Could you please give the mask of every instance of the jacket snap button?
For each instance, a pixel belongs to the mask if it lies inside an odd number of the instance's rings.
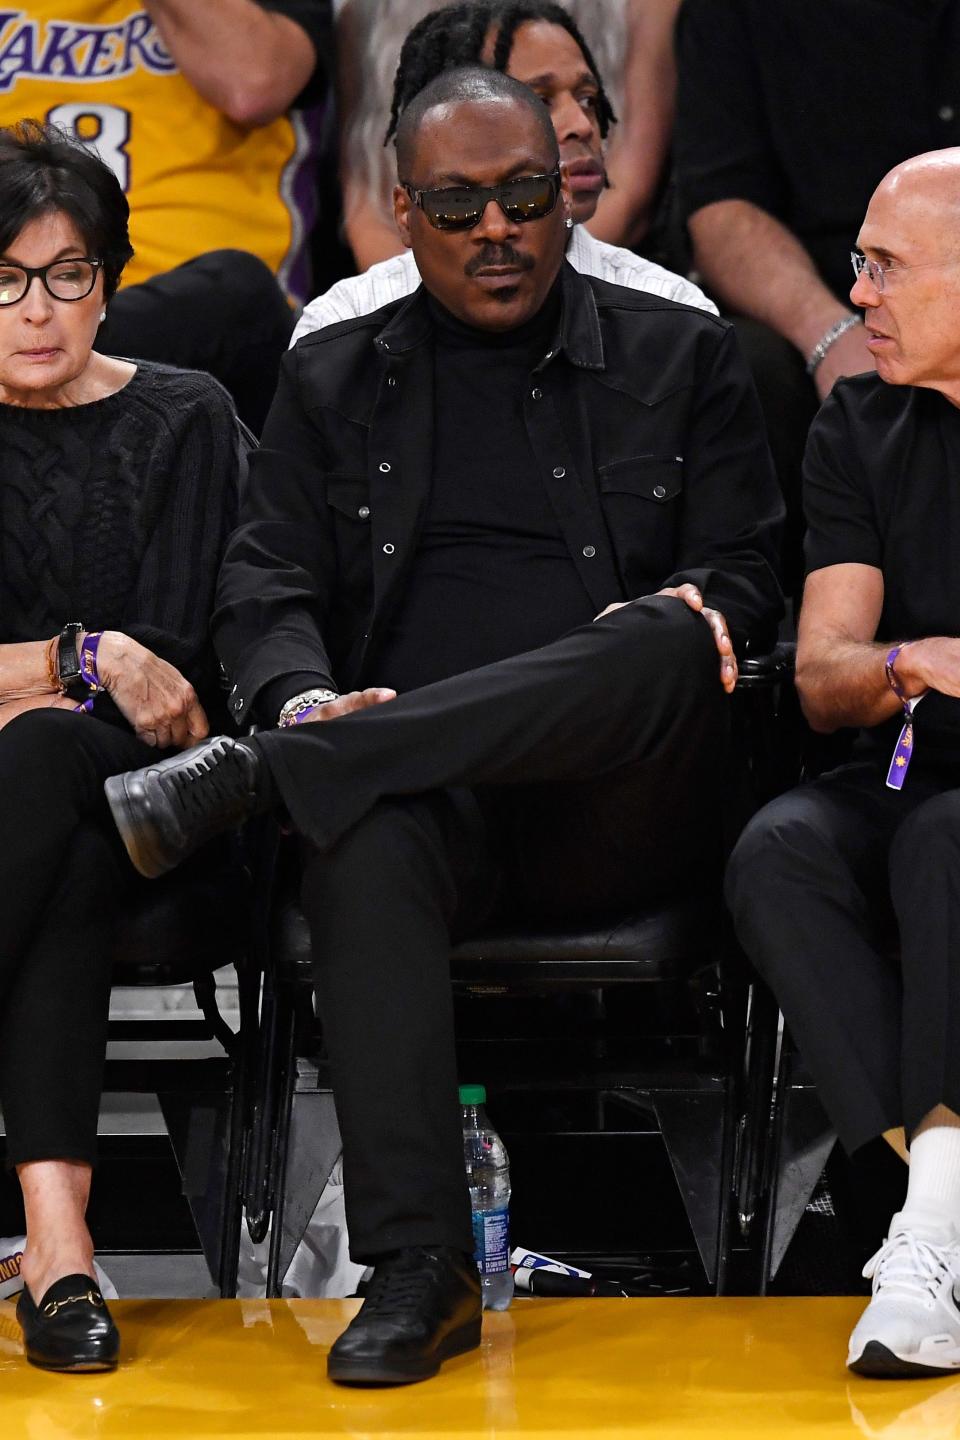
[[[653,490],[653,495],[658,499],[663,499],[666,495],[666,488],[662,485],[656,485]]]
[[[368,506],[364,505],[359,508],[358,513],[358,518],[365,519],[369,518],[371,512]]]
[[[564,478],[566,473],[565,468],[561,466],[556,466],[553,471],[553,477],[557,479]]]
[[[535,387],[531,392],[532,399],[536,400],[540,400],[542,397],[542,391],[539,387]]]
[[[588,545],[583,548],[582,554],[587,558],[593,558],[596,554],[596,548],[592,545]]]
[[[391,470],[391,465],[387,462],[381,462],[379,466],[380,473],[389,473]]]
[[[397,381],[395,377],[389,376],[387,381],[388,387],[393,388],[397,387]]]
[[[392,543],[388,543],[383,546],[383,554],[391,555],[395,553],[395,547]]]

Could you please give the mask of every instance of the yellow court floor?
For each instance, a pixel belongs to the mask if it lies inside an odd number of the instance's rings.
[[[0,1301],[0,1436],[8,1440],[116,1440],[127,1437],[368,1437],[447,1437],[462,1440],[507,1436],[566,1437],[779,1437],[880,1437],[890,1440],[960,1440],[960,1377],[921,1381],[873,1382],[850,1376],[843,1366],[846,1337],[863,1303],[856,1299],[668,1299],[639,1300],[522,1300],[505,1314],[486,1315],[482,1351],[448,1363],[437,1379],[399,1390],[345,1390],[325,1380],[324,1353],[357,1306],[348,1301],[120,1301],[113,1306],[125,1343],[119,1371],[107,1376],[48,1376],[23,1361],[12,1305]]]

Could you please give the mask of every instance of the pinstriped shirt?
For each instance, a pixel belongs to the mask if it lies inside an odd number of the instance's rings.
[[[412,293],[421,281],[412,251],[406,250],[399,255],[374,265],[364,273],[341,280],[307,305],[294,331],[291,344],[308,334],[338,322],[363,316]],[[579,273],[629,288],[640,290],[716,314],[718,309],[695,284],[628,250],[598,240],[579,224],[572,230],[566,258]]]

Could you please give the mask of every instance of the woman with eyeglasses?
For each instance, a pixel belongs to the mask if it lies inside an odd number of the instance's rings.
[[[0,1091],[9,1165],[17,1170],[25,1204],[27,1236],[19,1314],[28,1360],[52,1370],[105,1370],[116,1364],[119,1337],[95,1282],[92,1241],[85,1219],[93,1163],[110,991],[111,936],[117,910],[134,876],[107,816],[102,782],[161,750],[190,746],[207,734],[207,712],[219,695],[218,670],[206,633],[219,559],[234,513],[239,448],[237,425],[227,394],[207,375],[113,357],[94,350],[96,334],[130,255],[127,202],[113,173],[95,155],[53,128],[28,121],[0,133],[0,629],[0,1004],[3,1008]]]

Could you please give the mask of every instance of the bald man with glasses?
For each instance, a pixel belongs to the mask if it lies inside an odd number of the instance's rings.
[[[839,381],[812,428],[805,464],[807,578],[798,636],[797,684],[804,712],[814,731],[860,730],[851,762],[771,804],[749,824],[730,862],[727,892],[741,941],[776,993],[841,1139],[850,1152],[882,1134],[910,1162],[906,1201],[864,1274],[873,1279],[873,1299],[851,1336],[847,1364],[862,1375],[911,1376],[960,1371],[960,1034],[960,572],[960,200],[960,147],[923,154],[891,170],[874,193],[859,235],[850,300],[863,311],[866,340],[878,373]]]

